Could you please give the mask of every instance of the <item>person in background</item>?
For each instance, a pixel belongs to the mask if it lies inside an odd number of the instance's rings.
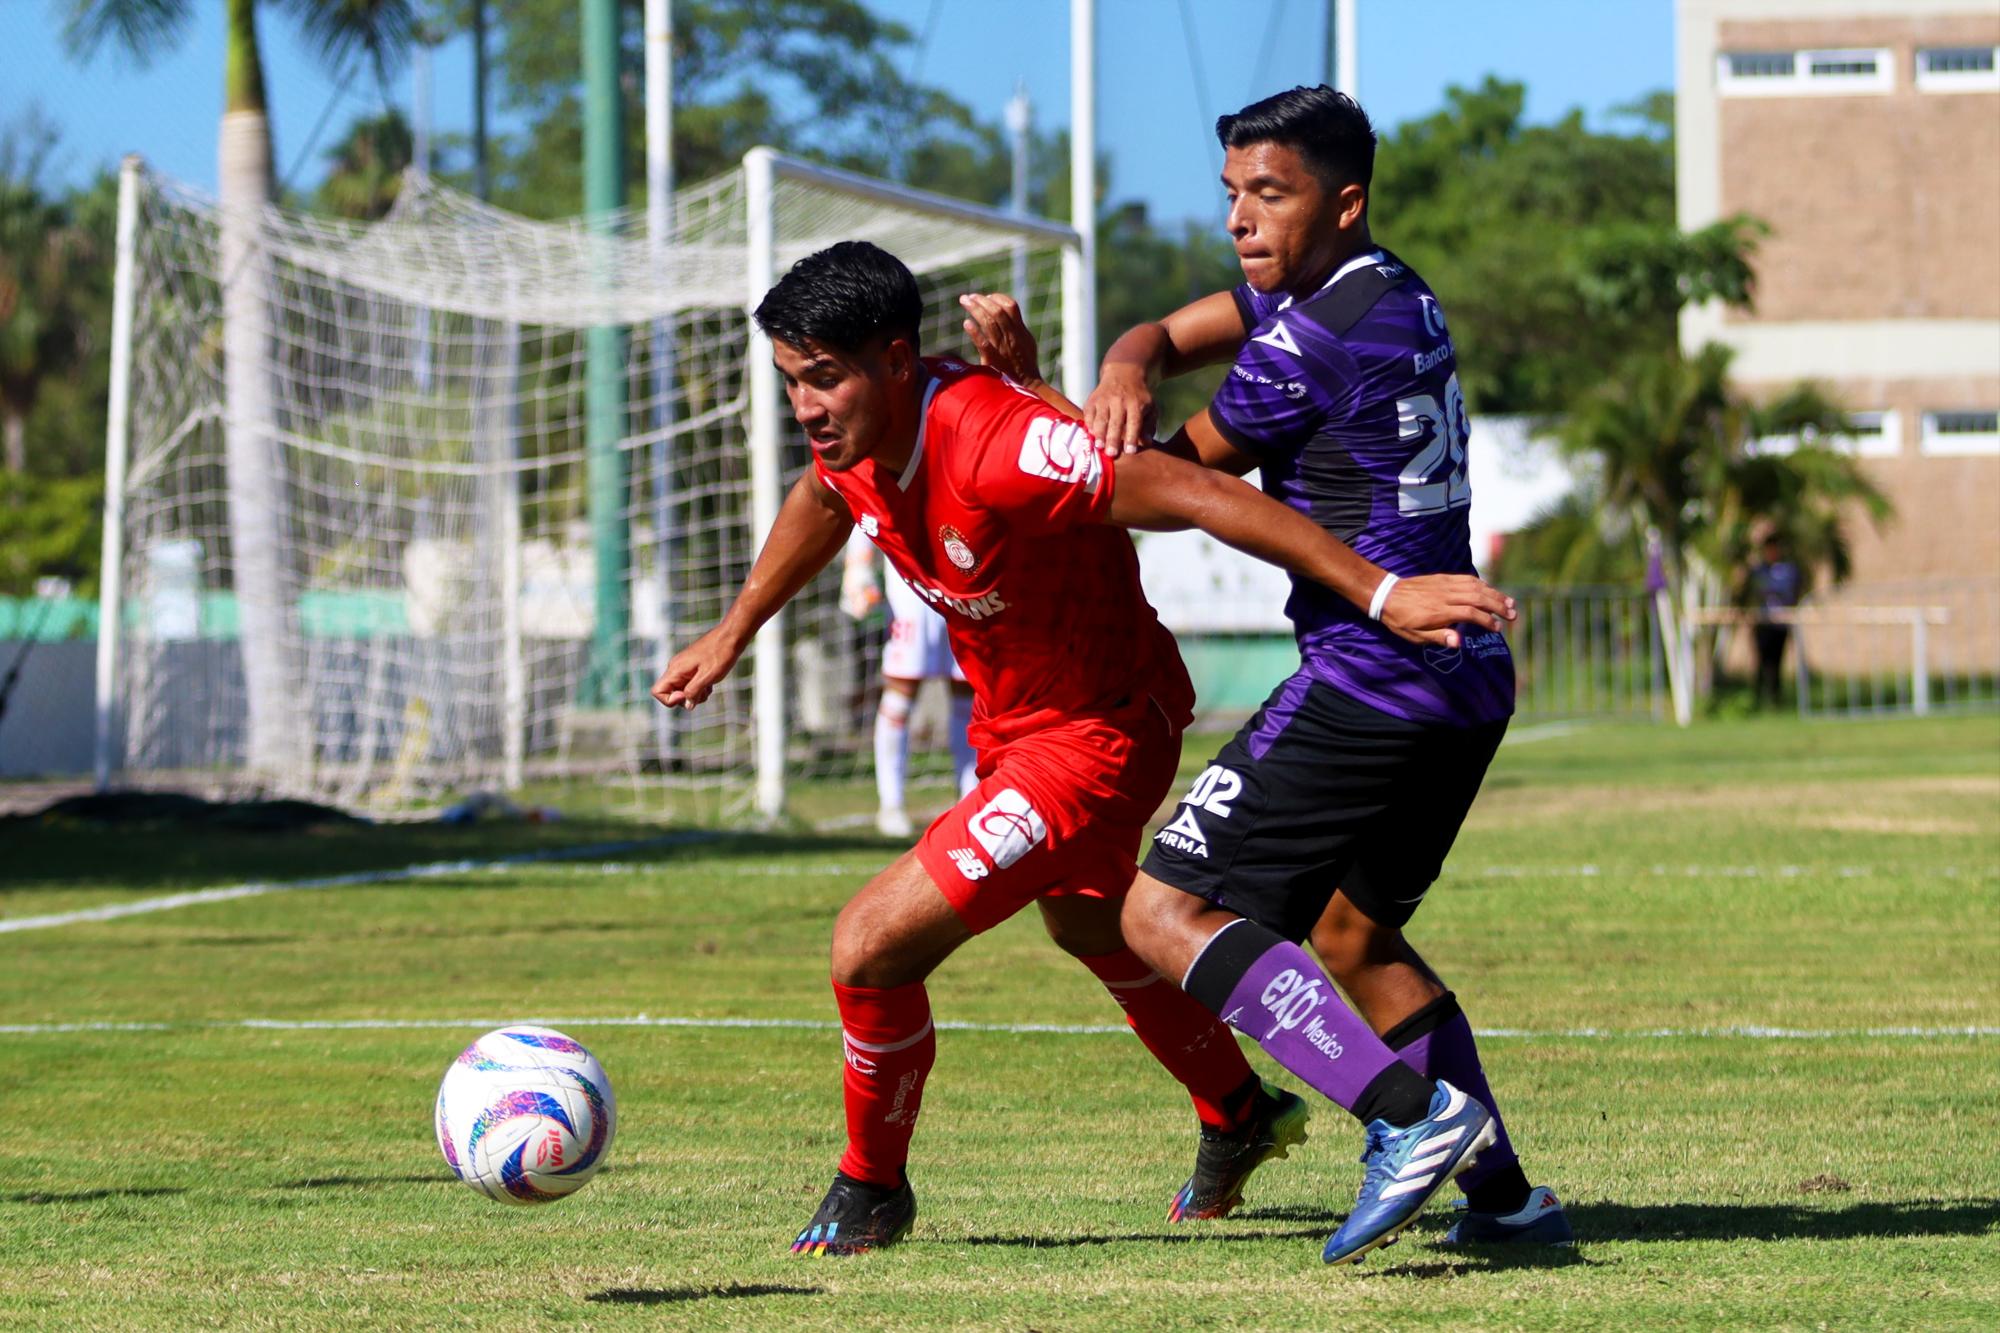
[[[874,727],[874,749],[878,810],[875,827],[886,837],[908,838],[915,830],[904,803],[909,750],[909,724],[920,683],[931,678],[949,679],[951,699],[949,737],[957,795],[966,795],[977,782],[976,759],[968,737],[974,695],[953,655],[942,616],[925,604],[891,568],[877,581],[877,551],[867,533],[858,526],[847,544],[843,567],[841,609],[855,620],[867,620],[887,598],[888,637],[883,656],[882,689]]]
[[[1786,556],[1781,539],[1774,533],[1763,538],[1761,559],[1749,568],[1748,589],[1755,616],[1753,631],[1756,660],[1755,696],[1760,706],[1767,697],[1774,706],[1782,703],[1782,663],[1790,629],[1789,621],[1772,613],[1787,613],[1798,605],[1801,593],[1801,575],[1797,564]]]

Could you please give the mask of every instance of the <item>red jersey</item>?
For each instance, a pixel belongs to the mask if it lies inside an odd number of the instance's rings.
[[[907,466],[894,474],[871,458],[840,474],[814,464],[822,481],[848,504],[858,524],[915,592],[944,616],[955,656],[976,696],[972,742],[982,753],[1079,716],[1115,713],[1151,698],[1178,732],[1190,721],[1194,692],[1175,643],[1142,591],[1135,548],[1126,531],[1103,524],[1115,486],[1111,461],[1080,424],[991,370],[943,356],[922,361],[931,378],[924,391],[918,436]]]

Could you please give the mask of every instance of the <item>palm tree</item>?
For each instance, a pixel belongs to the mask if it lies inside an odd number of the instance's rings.
[[[222,286],[227,499],[247,698],[247,764],[254,774],[281,780],[297,776],[308,757],[309,732],[295,697],[298,675],[291,664],[295,610],[288,586],[294,579],[282,540],[284,483],[269,370],[272,353],[269,257],[262,243],[262,211],[272,196],[271,150],[266,93],[257,30],[260,0],[227,0],[225,102],[219,145],[220,224],[217,257]],[[415,24],[414,0],[263,0],[292,14],[312,47],[340,78],[356,54],[367,54],[379,71],[405,47]],[[67,0],[66,42],[74,52],[87,57],[109,39],[140,63],[167,50],[185,34],[196,0]]]
[[[413,136],[409,125],[400,112],[392,109],[379,116],[358,118],[350,127],[346,138],[326,154],[332,169],[319,188],[314,202],[321,211],[360,221],[375,221],[387,215],[399,195],[403,174],[413,161]]]
[[[1622,375],[1585,398],[1558,427],[1558,440],[1593,476],[1603,533],[1620,538],[1644,531],[1657,537],[1663,581],[1658,606],[1668,644],[1692,642],[1674,629],[1686,616],[1727,599],[1726,571],[1743,569],[1756,541],[1771,533],[1783,539],[1803,571],[1824,570],[1838,583],[1851,569],[1848,522],[1857,505],[1876,523],[1890,515],[1890,504],[1851,454],[1831,446],[1851,429],[1839,406],[1813,385],[1801,384],[1766,402],[1753,401],[1737,391],[1728,380],[1733,349],[1711,342],[1691,354],[1641,358]],[[1691,706],[1692,650],[1668,654],[1677,714],[1684,722]],[[1766,444],[1787,441],[1782,451]]]

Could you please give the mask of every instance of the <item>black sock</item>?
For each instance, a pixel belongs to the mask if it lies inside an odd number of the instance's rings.
[[[1519,1211],[1527,1202],[1532,1187],[1517,1161],[1500,1169],[1474,1187],[1468,1188],[1466,1194],[1469,1209],[1476,1212],[1505,1215]]]
[[[1437,1085],[1418,1074],[1406,1064],[1398,1061],[1390,1064],[1366,1085],[1351,1112],[1365,1125],[1378,1118],[1397,1128],[1407,1127],[1426,1117]]]

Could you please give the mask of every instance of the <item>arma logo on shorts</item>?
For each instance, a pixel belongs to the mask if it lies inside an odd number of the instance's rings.
[[[962,877],[969,881],[975,881],[985,878],[990,873],[988,868],[971,848],[948,849],[947,855],[952,860]]]
[[[1094,493],[1101,477],[1102,463],[1093,438],[1079,423],[1043,417],[1032,423],[1024,439],[1019,460],[1019,468],[1029,475],[1071,484],[1077,484]]]
[[[979,565],[979,558],[970,548],[963,534],[954,525],[946,524],[939,527],[938,536],[948,558],[955,567],[964,572],[975,572]]]
[[[1047,830],[1043,819],[1023,795],[1009,787],[1000,791],[968,821],[973,836],[990,856],[996,868],[1004,869],[1018,861],[1046,838]]]

